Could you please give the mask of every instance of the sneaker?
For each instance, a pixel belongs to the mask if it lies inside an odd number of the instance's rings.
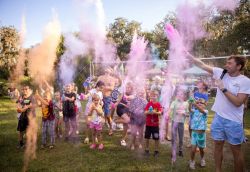
[[[24,148],[24,144],[20,145],[22,144],[18,144],[17,147],[17,149],[23,149]]]
[[[204,159],[201,159],[200,165],[202,166],[200,167],[205,167],[206,165],[206,163]]]
[[[85,144],[88,144],[89,142],[89,138],[87,136],[84,141]]]
[[[96,136],[95,141],[97,144],[98,142],[98,138]]]
[[[121,140],[121,146],[127,146],[127,144],[125,140]]]
[[[104,147],[103,143],[102,145],[101,143],[98,148],[100,150],[102,150]]]
[[[90,147],[90,149],[95,149],[96,148],[96,144],[91,144]]]
[[[145,156],[149,157],[150,155],[149,150],[145,150]]]
[[[154,157],[158,157],[159,155],[159,151],[155,151],[154,153]]]
[[[190,160],[189,163],[189,165],[190,169],[194,170],[195,168],[195,161]]]
[[[180,150],[178,155],[181,157],[183,157],[183,152],[181,151]]]
[[[131,145],[131,150],[134,150],[135,148],[135,146],[133,145]]]
[[[41,149],[45,149],[46,145],[44,144],[42,144],[41,147]]]
[[[77,129],[76,134],[79,135],[79,131]]]
[[[116,123],[114,122],[112,122],[112,130],[116,130]]]
[[[117,126],[116,126],[118,130],[123,130],[123,124],[117,124]]]
[[[176,161],[175,159],[171,159],[171,165],[174,166]]]
[[[139,149],[142,149],[143,147],[140,143],[139,145]]]
[[[54,145],[50,145],[49,148],[49,149],[53,149],[54,147]]]

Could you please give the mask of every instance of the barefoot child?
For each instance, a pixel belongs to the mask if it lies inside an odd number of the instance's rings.
[[[105,147],[104,146],[102,142],[102,136],[101,134],[104,117],[104,113],[103,112],[102,107],[99,102],[100,101],[100,97],[96,94],[95,93],[92,97],[92,103],[90,108],[89,115],[87,115],[91,117],[90,120],[89,126],[91,130],[92,134],[92,143],[90,146],[91,149],[95,149],[97,147],[96,138],[98,139],[99,144],[98,149],[101,150]]]

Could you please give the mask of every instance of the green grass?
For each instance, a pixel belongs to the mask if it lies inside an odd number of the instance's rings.
[[[119,141],[121,136],[121,131],[116,131],[112,137],[107,135],[107,129],[105,129],[103,134],[105,147],[103,151],[94,150],[90,150],[88,145],[82,143],[74,144],[61,140],[57,140],[55,149],[51,150],[47,149],[43,150],[39,149],[41,142],[41,120],[40,109],[38,109],[37,121],[39,126],[38,137],[38,141],[37,158],[30,162],[28,171],[35,172],[39,172],[43,171],[50,172],[69,172],[108,171],[119,171],[123,172],[136,171],[154,172],[161,171],[171,171],[182,172],[190,171],[188,167],[189,155],[189,149],[185,147],[184,150],[184,157],[180,158],[178,157],[176,166],[171,167],[170,160],[171,148],[169,143],[160,144],[160,155],[157,159],[152,156],[148,158],[144,157],[142,151],[132,151],[128,148],[124,148],[119,145]],[[1,98],[0,103],[0,171],[12,172],[13,171],[21,171],[23,164],[24,151],[16,149],[18,134],[16,130],[17,122],[15,108],[15,103],[10,101],[8,98]],[[195,171],[200,171],[209,172],[214,171],[214,164],[212,151],[213,149],[213,143],[210,137],[210,132],[207,135],[207,144],[206,153],[207,167],[203,168],[197,167]],[[225,155],[225,159],[223,163],[223,171],[233,171],[233,160],[231,152],[227,143],[224,150]],[[243,149],[245,157],[246,168],[250,170],[250,143],[243,144]],[[247,135],[250,139],[250,120],[249,116],[245,117],[246,124],[245,126]],[[80,126],[81,128],[80,139],[83,139],[84,124],[81,121]],[[212,117],[212,112],[209,115],[209,123],[211,123]],[[199,157],[197,153],[196,160],[199,163]],[[250,114],[248,110],[248,115]],[[151,148],[153,151],[153,146]]]

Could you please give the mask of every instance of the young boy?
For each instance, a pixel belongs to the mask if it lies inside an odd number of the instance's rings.
[[[205,167],[206,164],[204,158],[204,149],[206,145],[206,135],[205,131],[207,127],[207,118],[208,110],[205,109],[206,105],[206,101],[203,99],[198,99],[198,100],[194,102],[195,103],[189,105],[189,109],[191,113],[192,116],[191,121],[191,127],[192,131],[191,136],[191,142],[192,146],[191,153],[191,159],[189,165],[189,166],[191,169],[195,169],[195,164],[194,157],[195,159],[196,148],[198,147],[200,151],[201,161],[200,163],[201,167]]]
[[[156,158],[159,154],[159,115],[163,114],[162,113],[162,107],[160,103],[158,102],[159,92],[158,90],[151,90],[150,93],[150,100],[147,104],[145,108],[146,121],[145,140],[145,155],[148,156],[149,156],[149,140],[151,137],[152,134],[152,137],[155,141],[155,148],[154,155]]]
[[[49,133],[50,137],[50,144],[49,148],[51,149],[54,148],[55,142],[55,116],[53,112],[53,103],[51,97],[51,93],[47,91],[43,94],[45,95],[42,97],[36,91],[36,99],[40,101],[40,105],[42,110],[42,143],[41,147],[43,150],[46,146],[47,138],[47,133]]]
[[[29,124],[28,116],[31,115],[35,115],[33,111],[34,111],[34,107],[33,109],[35,102],[33,96],[31,95],[31,91],[29,87],[30,86],[25,85],[22,89],[22,98],[19,99],[17,106],[17,112],[22,114],[19,116],[17,131],[19,131],[19,146],[18,144],[17,148],[23,148],[24,146],[24,138],[23,138],[27,128]]]

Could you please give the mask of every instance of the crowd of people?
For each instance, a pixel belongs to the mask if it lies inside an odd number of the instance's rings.
[[[32,93],[31,89],[26,85],[22,87],[21,94],[17,100],[19,141],[18,148],[24,148],[24,135],[29,123],[28,116],[36,117],[35,110],[37,106],[41,106],[42,118],[42,150],[48,146],[51,149],[55,147],[56,142],[56,138],[63,138],[67,141],[77,141],[79,132],[84,133],[84,143],[89,144],[90,149],[96,149],[103,150],[105,147],[103,140],[102,133],[106,123],[108,127],[108,135],[112,137],[115,128],[119,126],[122,130],[122,136],[120,140],[121,146],[129,146],[130,150],[140,149],[144,149],[145,156],[150,156],[149,144],[150,139],[154,139],[154,144],[153,157],[159,157],[160,121],[165,120],[165,139],[171,142],[172,151],[171,156],[171,163],[176,164],[176,155],[183,157],[184,124],[186,120],[189,124],[190,144],[191,149],[189,167],[195,170],[195,153],[198,148],[201,156],[200,165],[206,167],[205,155],[207,122],[208,112],[207,103],[208,105],[208,87],[206,83],[202,81],[197,81],[195,91],[190,89],[182,83],[176,85],[168,81],[170,88],[160,82],[160,78],[156,76],[153,83],[145,86],[136,84],[131,80],[126,80],[126,82],[108,67],[102,75],[97,78],[93,87],[91,87],[92,78],[88,78],[84,84],[85,90],[83,93],[78,93],[77,88],[74,84],[66,84],[62,92],[59,90],[55,91],[47,85],[43,90]],[[241,150],[241,145],[244,141],[243,120],[243,112],[244,104],[250,93],[250,80],[240,73],[245,64],[245,59],[238,56],[231,56],[227,61],[225,67],[226,71],[220,68],[210,67],[191,55],[187,54],[190,60],[203,69],[210,73],[216,81],[217,85],[217,92],[214,105],[212,109],[215,113],[215,116],[211,126],[211,134],[214,141],[215,148],[214,148],[216,171],[221,171],[223,155],[223,147],[225,140],[229,143],[233,153],[235,165],[235,171],[243,171],[243,156]],[[86,127],[84,131],[79,131],[79,118],[83,115]],[[170,102],[166,103],[163,98],[168,95]],[[86,106],[82,107],[81,101],[87,101]],[[128,140],[128,130],[131,136]],[[47,144],[47,138],[49,138],[49,144]],[[171,137],[168,134],[170,129]],[[166,91],[171,93],[166,95]]]

